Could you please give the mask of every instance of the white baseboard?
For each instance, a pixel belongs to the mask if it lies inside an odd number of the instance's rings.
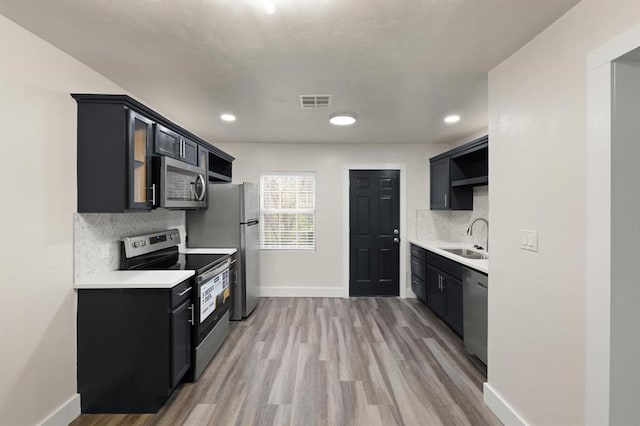
[[[345,297],[345,290],[341,287],[261,287],[259,290],[259,297],[316,297],[339,298]]]
[[[518,412],[513,409],[504,399],[504,398],[493,389],[489,383],[485,382],[483,385],[483,398],[484,402],[505,426],[526,426],[527,423]]]
[[[65,403],[60,406],[39,424],[41,426],[67,426],[81,414],[80,394],[76,394]]]

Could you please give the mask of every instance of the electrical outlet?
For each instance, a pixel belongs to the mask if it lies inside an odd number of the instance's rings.
[[[538,232],[533,230],[521,230],[521,249],[536,252],[538,252]]]

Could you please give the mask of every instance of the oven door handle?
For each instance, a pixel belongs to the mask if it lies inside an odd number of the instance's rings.
[[[208,280],[223,272],[228,269],[231,263],[231,259],[227,259],[223,264],[212,271],[199,276],[198,277],[197,279],[198,283]]]

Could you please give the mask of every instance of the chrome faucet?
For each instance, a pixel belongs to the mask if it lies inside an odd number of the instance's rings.
[[[473,227],[476,222],[480,221],[485,223],[487,228],[486,250],[488,253],[489,224],[488,220],[487,220],[483,218],[477,218],[471,222],[467,229],[467,235],[472,237],[473,233]]]

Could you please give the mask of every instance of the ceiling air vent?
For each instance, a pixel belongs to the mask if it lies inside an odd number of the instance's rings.
[[[311,109],[326,108],[330,107],[331,99],[332,95],[300,95],[299,98],[300,105],[302,109]]]

